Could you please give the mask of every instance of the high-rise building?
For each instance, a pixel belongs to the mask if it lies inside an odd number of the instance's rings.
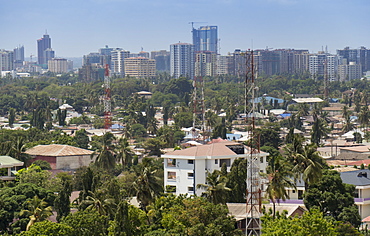
[[[198,29],[192,29],[193,38],[194,50],[195,52],[204,51],[209,51],[213,52],[217,54],[218,52],[218,27],[216,26],[202,26]]]
[[[47,49],[51,49],[51,39],[48,34],[44,34],[42,38],[37,40],[38,60],[38,64],[43,65],[47,65],[47,61],[51,58],[46,58],[45,52]]]
[[[17,62],[23,62],[25,58],[24,55],[24,46],[18,45],[20,46],[16,47],[13,51],[14,51],[14,61]]]
[[[131,58],[126,58],[124,63],[125,71],[125,75],[139,78],[152,77],[156,76],[156,70],[155,61],[156,60],[143,57],[129,57]]]
[[[0,50],[0,72],[3,71],[10,71],[14,70],[14,52],[12,51]]]
[[[360,64],[362,69],[362,72],[369,71],[370,71],[370,49],[366,49],[365,47],[361,47],[358,49],[351,49],[348,47],[345,48],[341,50],[337,50],[337,53],[339,57],[340,55],[343,59],[347,59],[348,63],[351,62],[356,62],[356,64]]]
[[[161,71],[170,71],[170,52],[166,50],[161,50],[159,51],[152,51],[151,54],[151,59],[155,59],[156,61],[156,70]]]
[[[317,53],[319,54],[311,54],[309,57],[309,71],[311,75],[315,80],[319,77],[325,78],[323,77],[327,76],[330,81],[336,81],[337,79],[338,63],[338,56],[322,52]]]
[[[115,48],[117,49],[112,50],[111,55],[111,68],[112,74],[114,74],[118,76],[123,76],[125,75],[124,66],[124,62],[127,57],[128,59],[130,55],[130,51],[126,51],[120,48]]]
[[[107,44],[104,48],[99,49],[99,52],[101,56],[101,63],[104,67],[107,64],[111,66],[111,59],[112,51],[114,50],[113,48],[109,48]]]
[[[361,64],[357,64],[356,62],[347,62],[347,59],[343,59],[344,63],[338,66],[338,72],[340,81],[347,81],[355,79],[361,79],[362,75],[362,71]]]
[[[194,77],[194,46],[193,44],[185,43],[178,43],[170,45],[170,55],[171,59],[170,66],[170,73],[172,77],[179,78],[180,76],[184,76],[187,77],[191,79]]]
[[[199,52],[195,53],[195,76],[214,76],[218,73],[216,72],[217,66],[217,54],[213,52],[207,51],[201,51],[203,52]]]
[[[48,60],[48,69],[50,72],[59,73],[67,73],[68,71],[68,64],[67,59],[59,58],[50,58],[52,59]]]

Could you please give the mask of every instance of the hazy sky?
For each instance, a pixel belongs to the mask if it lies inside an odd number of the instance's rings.
[[[220,48],[223,55],[233,51],[237,48],[243,49],[282,48],[308,49],[312,52],[316,52],[327,45],[329,52],[334,53],[336,49],[341,49],[347,46],[354,48],[362,46],[370,48],[370,23],[369,19],[370,5],[370,0],[31,0],[0,0],[0,49],[11,50],[20,44],[25,46],[25,53],[27,58],[31,54],[36,54],[36,40],[42,37],[46,29],[52,40],[52,47],[58,57],[80,57],[91,52],[95,52],[106,45],[123,48],[132,52],[139,52],[143,46],[144,51],[149,51],[165,49],[169,51],[169,45],[180,41],[191,43],[191,21],[208,23],[195,24],[196,28],[202,25],[215,25],[219,27]]]

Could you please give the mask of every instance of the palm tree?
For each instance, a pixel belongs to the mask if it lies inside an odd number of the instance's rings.
[[[317,148],[315,144],[311,144],[309,145],[305,145],[301,151],[302,152],[292,152],[290,157],[292,161],[293,167],[292,171],[295,175],[295,179],[302,177],[305,183],[306,191],[310,183],[311,184],[314,183],[320,179],[322,175],[322,171],[325,164],[323,158],[318,154]]]
[[[198,184],[197,187],[199,189],[203,189],[206,191],[202,193],[202,197],[206,198],[211,202],[215,204],[226,204],[228,195],[228,192],[232,190],[226,186],[227,182],[227,177],[223,176],[222,175],[220,171],[216,170],[215,170],[211,173],[207,171],[206,184]]]
[[[358,116],[358,120],[362,126],[366,128],[368,125],[369,124],[370,112],[367,105],[362,107],[360,112]]]
[[[33,198],[27,201],[28,207],[28,209],[24,210],[23,209],[20,213],[21,216],[25,215],[29,215],[30,220],[28,224],[27,225],[26,230],[28,231],[33,224],[47,219],[49,216],[53,215],[51,206],[48,206],[48,204],[44,199],[40,199],[36,196],[33,197]]]
[[[104,169],[113,169],[115,165],[116,162],[113,151],[114,151],[114,146],[113,148],[112,142],[114,139],[113,133],[108,132],[103,135],[101,139],[101,143],[98,143],[98,149],[91,154],[91,157],[94,157],[96,155],[95,163],[100,167]]]
[[[320,118],[315,115],[314,116],[314,123],[312,127],[311,138],[311,142],[317,144],[315,145],[319,145],[322,138],[327,136],[327,135],[329,132],[326,121],[322,118]]]
[[[276,201],[278,204],[280,200],[286,200],[289,196],[285,188],[292,188],[296,189],[296,187],[293,179],[290,178],[294,175],[291,170],[291,167],[287,161],[283,157],[279,155],[270,159],[267,169],[267,175],[269,182],[268,182],[266,191],[268,198],[272,201],[273,205],[273,217],[275,217],[276,209]]]
[[[128,144],[127,138],[123,137],[119,139],[119,143],[117,147],[117,160],[121,162],[124,167],[130,168],[131,164],[132,166],[132,161],[134,154],[130,147],[129,146],[129,142]]]
[[[306,103],[299,103],[298,105],[298,109],[297,116],[300,117],[309,115],[309,109],[310,109],[308,104]]]
[[[133,189],[137,198],[140,202],[142,208],[145,209],[149,204],[153,202],[156,197],[160,195],[163,191],[163,187],[160,183],[160,178],[156,174],[158,169],[154,167],[152,159],[143,159],[142,165],[134,166],[134,171],[136,175],[136,179],[133,183]]]
[[[106,215],[110,217],[113,217],[116,204],[115,205],[114,199],[109,198],[107,199],[101,199],[98,197],[92,192],[90,192],[90,196],[87,196],[86,199],[81,202],[82,205],[84,205],[86,210],[95,210],[101,215]]]
[[[354,129],[355,126],[352,122],[351,124],[350,116],[348,116],[345,118],[345,122],[343,126],[342,131],[343,132],[345,133],[350,131],[350,130]]]

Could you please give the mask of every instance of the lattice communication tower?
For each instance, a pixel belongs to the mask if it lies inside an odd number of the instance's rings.
[[[103,101],[104,109],[104,127],[105,129],[109,129],[111,127],[112,121],[111,101],[111,92],[110,83],[109,70],[109,66],[107,63],[105,67],[104,83],[104,87],[105,93]]]
[[[201,76],[195,76],[193,82],[193,126],[195,132],[195,130],[196,129],[200,129],[203,136],[202,136],[204,139],[205,129],[205,121],[204,123],[205,117],[204,94],[204,84],[203,77]],[[195,133],[194,131],[193,134],[193,138]]]
[[[255,96],[258,89],[255,84],[256,70],[254,63],[253,51],[246,51],[246,59],[245,96],[246,94],[245,108],[246,120],[249,127],[250,151],[247,156],[247,177],[246,182],[247,186],[246,193],[246,235],[261,235],[261,210],[262,194],[260,170],[260,141],[258,136],[255,131],[255,116],[256,118]]]

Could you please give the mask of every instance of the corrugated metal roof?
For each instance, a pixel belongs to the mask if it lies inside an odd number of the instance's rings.
[[[0,156],[0,168],[3,168],[15,166],[22,166],[24,163],[16,159],[9,156]]]
[[[27,150],[25,153],[30,155],[33,156],[73,156],[86,155],[90,155],[94,152],[92,151],[67,145],[56,144],[52,144],[50,145],[39,145]]]
[[[363,186],[370,185],[370,170],[363,169],[361,170],[351,171],[345,172],[341,172],[340,175],[343,182],[343,183],[352,184],[356,186]]]

